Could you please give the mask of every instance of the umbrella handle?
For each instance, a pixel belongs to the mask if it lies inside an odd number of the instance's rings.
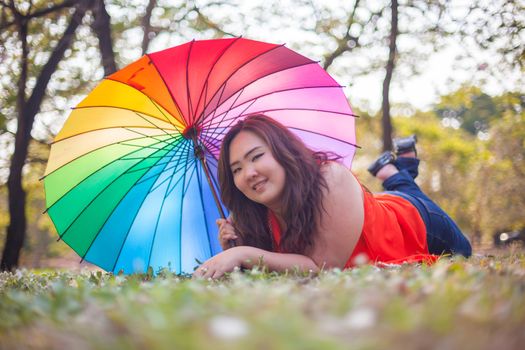
[[[221,218],[226,219],[226,217],[219,199],[214,186],[211,180],[211,176],[210,175],[209,170],[202,146],[198,145],[198,143],[195,134],[192,138],[194,145],[195,156],[200,160],[203,169],[214,199],[215,203],[220,214]],[[235,240],[228,240],[229,249],[236,246]]]

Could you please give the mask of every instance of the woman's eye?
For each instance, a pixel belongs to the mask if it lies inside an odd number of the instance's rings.
[[[236,168],[232,170],[232,174],[234,175],[240,171],[240,168]]]
[[[262,153],[255,155],[252,159],[252,161],[254,161],[258,159],[259,158],[265,154],[263,153]]]

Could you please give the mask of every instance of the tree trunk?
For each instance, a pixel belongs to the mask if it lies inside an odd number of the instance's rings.
[[[20,254],[25,239],[27,223],[25,213],[26,194],[22,186],[22,170],[27,157],[30,135],[35,116],[38,112],[51,76],[55,71],[65,52],[72,42],[76,29],[81,23],[87,8],[91,5],[91,1],[86,1],[79,4],[69,24],[64,33],[41,72],[29,99],[25,101],[25,91],[27,79],[27,59],[28,55],[27,40],[27,18],[22,17],[19,26],[22,45],[22,51],[21,74],[18,86],[18,99],[17,103],[18,115],[18,122],[15,137],[15,149],[11,161],[9,177],[7,181],[10,219],[2,260],[0,266],[0,270],[12,270],[18,266]]]
[[[115,62],[115,56],[113,51],[113,47],[111,33],[111,19],[106,9],[104,0],[95,0],[93,7],[94,20],[92,24],[92,27],[97,36],[99,43],[99,47],[101,55],[101,61],[104,71],[105,77],[113,73],[117,70],[117,66]]]
[[[147,50],[148,50],[149,44],[152,38],[150,36],[152,27],[151,26],[151,18],[152,12],[156,5],[157,1],[155,0],[149,0],[144,17],[142,19],[142,23],[141,23],[143,31],[142,50],[142,55],[146,54]]]
[[[389,56],[386,68],[386,74],[383,83],[382,117],[383,143],[383,151],[392,150],[392,125],[390,113],[390,106],[389,93],[391,80],[395,66],[396,51],[396,41],[398,33],[398,4],[397,0],[392,0],[391,5],[391,29],[389,39]]]
[[[24,147],[23,137],[23,133],[18,131],[26,129],[26,120],[22,117],[25,113],[26,101],[26,96],[25,92],[27,80],[28,62],[28,58],[29,52],[27,44],[27,37],[28,27],[27,20],[16,13],[16,21],[19,28],[18,34],[20,39],[22,52],[21,57],[21,71],[18,83],[17,106],[19,117],[17,121],[17,131],[15,139],[15,152],[12,157],[10,167],[10,174],[7,181],[8,193],[8,202],[10,217],[10,224],[7,229],[7,233],[5,245],[0,268],[2,270],[10,270],[18,265],[20,251],[24,243],[26,230],[25,203],[25,192],[22,187],[21,178],[22,169],[25,161],[25,156],[16,150]]]

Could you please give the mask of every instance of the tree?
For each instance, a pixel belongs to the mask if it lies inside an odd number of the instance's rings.
[[[93,15],[94,19],[91,25],[98,39],[101,56],[102,65],[104,69],[104,75],[107,76],[113,73],[118,69],[115,60],[115,56],[113,51],[112,32],[109,13],[108,14],[104,0],[94,0],[93,11]]]
[[[450,94],[441,97],[440,101],[434,109],[435,113],[447,124],[456,124],[471,134],[476,135],[481,132],[487,132],[491,120],[499,117],[497,107],[492,98],[492,97],[482,92],[480,88],[476,87],[465,86]]]
[[[2,2],[2,12],[10,18],[9,26],[15,26],[21,46],[20,73],[17,88],[17,129],[15,137],[15,149],[12,156],[7,184],[8,190],[10,221],[7,231],[6,242],[0,266],[1,270],[10,270],[17,266],[20,252],[24,242],[27,224],[25,214],[26,194],[22,184],[22,170],[27,156],[31,130],[35,117],[39,110],[48,84],[59,63],[63,57],[65,52],[70,46],[77,28],[81,23],[87,9],[92,5],[90,1],[67,1],[52,7],[41,9],[32,9],[32,3],[28,3],[27,9],[22,9],[23,5],[17,5],[13,0],[8,3]],[[31,20],[55,11],[60,11],[74,5],[74,12],[71,16],[69,24],[55,46],[43,68],[36,77],[35,85],[29,96],[25,95],[29,84],[28,68],[29,60],[29,50],[28,43],[31,35],[30,26]]]
[[[486,137],[480,138],[460,127],[459,123],[452,123],[443,119],[436,111],[417,112],[411,117],[397,117],[393,119],[396,127],[403,134],[417,133],[419,139],[418,148],[423,160],[418,182],[423,189],[450,214],[474,241],[491,241],[492,234],[498,230],[521,228],[525,227],[525,220],[522,214],[522,209],[525,205],[525,107],[525,95],[521,93],[506,93],[500,96],[487,96],[495,107],[496,114],[489,117],[489,122],[485,132]],[[478,96],[482,94],[479,88],[471,87],[467,88],[463,87],[443,98],[439,105],[443,110],[452,110],[458,105],[469,105],[472,96],[464,91],[476,91]]]
[[[480,166],[479,187],[483,189],[483,197],[488,198],[483,209],[484,218],[483,222],[486,227],[485,232],[490,235],[495,231],[515,228],[520,229],[525,227],[525,219],[523,215],[525,204],[525,113],[524,105],[525,94],[508,93],[494,98],[503,110],[499,118],[493,120],[488,131],[488,138],[486,145],[487,161]]]
[[[0,51],[14,69],[10,73],[17,82],[18,91],[10,87],[0,95],[3,101],[0,116],[0,126],[6,120],[3,116],[16,115],[17,128],[14,137],[14,152],[11,159],[7,184],[10,217],[1,265],[2,270],[9,270],[17,266],[28,228],[40,231],[35,222],[28,226],[26,212],[33,212],[34,207],[28,208],[26,188],[34,192],[40,187],[32,182],[22,185],[23,169],[28,170],[27,163],[33,161],[42,162],[28,153],[29,143],[39,142],[45,148],[55,132],[40,120],[38,134],[46,136],[41,140],[33,139],[31,133],[37,115],[43,112],[41,107],[56,108],[53,101],[60,101],[62,96],[70,99],[80,92],[84,93],[88,82],[83,76],[86,64],[78,68],[78,76],[72,76],[71,63],[79,60],[74,54],[90,52],[89,48],[97,44],[104,75],[109,75],[117,69],[117,59],[113,50],[113,36],[120,38],[122,34],[137,24],[133,22],[116,20],[114,26],[104,0],[77,1],[66,0],[58,3],[28,3],[1,2],[2,20],[0,27],[7,30],[1,36],[4,52]],[[192,13],[196,13],[196,19],[191,26],[210,26],[219,31],[219,26],[208,19],[196,5],[186,2],[180,7],[186,10],[177,21],[169,21],[180,24]],[[87,20],[95,36],[91,37],[85,30],[87,26],[81,26],[82,19],[92,13],[92,20]],[[141,23],[147,22],[145,17],[151,17],[157,1],[150,1]],[[17,46],[21,42],[22,51],[18,56],[5,48]],[[83,32],[83,41],[73,41],[74,34],[79,27]],[[143,45],[146,49],[152,36],[145,30]],[[63,33],[57,32],[57,23],[61,23],[64,28],[68,19],[69,23]],[[151,27],[152,32],[159,33],[170,29],[162,27]],[[24,93],[31,87],[33,82],[37,82],[28,98]],[[41,205],[41,200],[31,200],[32,207]],[[46,91],[53,93],[53,99],[46,95]],[[46,62],[42,62],[41,57],[50,57]],[[121,40],[118,44],[130,46]],[[20,74],[16,73],[20,66]],[[53,76],[59,78],[52,81]],[[17,101],[16,107],[12,104]],[[61,68],[59,62],[63,63]]]
[[[382,117],[383,147],[383,151],[392,150],[392,124],[390,114],[390,85],[395,65],[395,61],[397,50],[397,46],[396,42],[398,34],[398,4],[397,0],[391,0],[391,19],[390,24],[391,26],[389,38],[389,54],[386,66],[386,74],[383,82]]]
[[[456,11],[456,15],[451,18],[460,24],[457,31],[464,40],[465,45],[471,46],[474,45],[478,48],[488,52],[496,54],[498,65],[493,67],[495,71],[504,68],[518,68],[522,73],[525,68],[525,42],[523,38],[525,34],[525,19],[523,15],[525,12],[525,3],[521,0],[497,0],[493,1],[486,1],[474,2],[467,8],[462,11]]]

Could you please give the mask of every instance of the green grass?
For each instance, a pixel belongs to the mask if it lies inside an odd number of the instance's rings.
[[[193,280],[166,273],[153,277],[149,275],[115,276],[98,272],[36,271],[20,271],[0,274],[0,349],[56,349],[60,348],[83,349],[373,349],[416,349],[429,348],[452,349],[522,349],[525,341],[525,254],[515,251],[499,256],[474,257],[470,259],[443,259],[433,266],[410,265],[384,268],[365,266],[347,271],[324,271],[318,277],[298,275],[266,273],[257,269],[243,273],[237,272],[222,280],[216,281]]]

